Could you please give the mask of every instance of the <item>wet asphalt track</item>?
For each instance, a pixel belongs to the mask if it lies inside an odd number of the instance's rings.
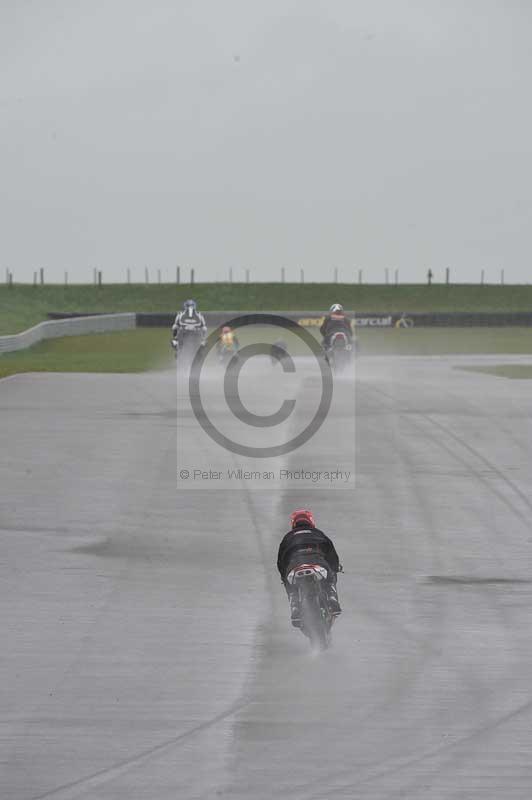
[[[24,375],[0,382],[1,581],[2,641],[0,660],[0,796],[6,800],[91,798],[149,800],[217,798],[320,800],[331,798],[529,799],[532,794],[532,384],[453,370],[463,359],[361,359],[357,387],[357,491],[287,485],[275,494],[244,482],[235,488],[209,486],[176,492],[176,415],[172,375]],[[276,549],[291,507],[309,503],[326,529],[332,528],[346,573],[338,581],[344,613],[335,630],[333,651],[312,659],[303,638],[288,626],[286,600],[275,570]],[[207,466],[212,454],[199,435],[189,414],[178,418],[180,447]],[[313,458],[321,465],[324,448],[343,453],[335,437],[318,440]],[[334,413],[347,413],[340,396]]]

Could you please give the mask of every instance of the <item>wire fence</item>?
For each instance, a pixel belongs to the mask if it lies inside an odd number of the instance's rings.
[[[282,266],[277,275],[273,272],[265,279],[254,280],[251,268],[238,269],[230,267],[224,275],[217,273],[217,277],[202,280],[195,267],[187,268],[177,266],[174,273],[157,268],[146,267],[140,273],[140,280],[131,280],[139,275],[139,271],[127,266],[123,274],[123,280],[116,279],[114,270],[111,280],[106,280],[102,269],[93,268],[86,282],[79,280],[79,272],[76,270],[76,279],[72,282],[76,285],[132,284],[176,284],[193,285],[197,283],[305,283],[306,279],[304,268],[289,269]],[[313,279],[306,282],[317,283],[368,284],[401,285],[401,277],[399,268],[385,267],[380,280],[375,279],[375,271],[371,270],[370,280],[366,280],[363,268],[351,270],[334,267],[320,282]],[[495,271],[480,270],[476,280],[452,280],[451,268],[447,267],[437,271],[429,268],[421,275],[419,281],[406,280],[402,283],[424,283],[429,286],[434,283],[449,285],[453,284],[505,285],[505,268]],[[31,284],[36,288],[45,284],[58,285],[60,281],[48,281],[43,267],[33,271],[33,280],[19,280],[20,284]],[[17,282],[13,270],[5,268],[5,284],[10,288]],[[62,283],[66,286],[70,284],[71,274],[65,270]]]

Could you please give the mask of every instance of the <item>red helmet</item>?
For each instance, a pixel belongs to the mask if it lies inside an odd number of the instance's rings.
[[[290,518],[292,530],[301,525],[307,525],[311,527],[315,527],[315,520],[313,515],[311,511],[307,509],[297,509],[291,513]]]
[[[224,334],[233,332],[232,331],[232,330],[229,326],[225,326],[222,329],[222,333]]]

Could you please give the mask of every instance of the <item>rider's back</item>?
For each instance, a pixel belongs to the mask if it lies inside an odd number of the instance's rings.
[[[179,313],[176,318],[175,324],[181,328],[188,329],[194,329],[205,326],[205,322],[203,316],[198,312],[194,310],[191,314],[184,311]]]
[[[338,571],[339,563],[338,556],[332,541],[324,532],[317,528],[303,527],[305,528],[297,528],[288,532],[280,543],[277,564],[279,571],[283,574],[289,563],[291,558],[299,552],[311,552],[320,554],[324,557],[335,571]]]
[[[326,316],[320,328],[320,332],[322,336],[326,337],[336,331],[345,331],[350,337],[352,333],[352,329],[351,322],[343,312],[333,313]]]

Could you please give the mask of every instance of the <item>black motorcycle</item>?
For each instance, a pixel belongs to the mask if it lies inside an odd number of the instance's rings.
[[[334,619],[328,606],[327,595],[325,585],[327,578],[327,570],[323,565],[312,563],[300,565],[291,570],[287,578],[289,583],[296,586],[298,593],[301,612],[301,630],[309,640],[313,650],[317,652],[326,650],[331,645],[331,631]]]
[[[354,341],[349,339],[348,335],[342,331],[338,331],[332,335],[330,341],[327,353],[327,358],[332,370],[336,374],[341,374],[347,370],[352,362],[353,355],[356,349],[356,345]]]
[[[288,352],[287,345],[285,341],[281,339],[277,339],[271,346],[270,355],[271,363],[273,367],[280,365],[284,366],[285,361],[288,361],[289,357]]]

